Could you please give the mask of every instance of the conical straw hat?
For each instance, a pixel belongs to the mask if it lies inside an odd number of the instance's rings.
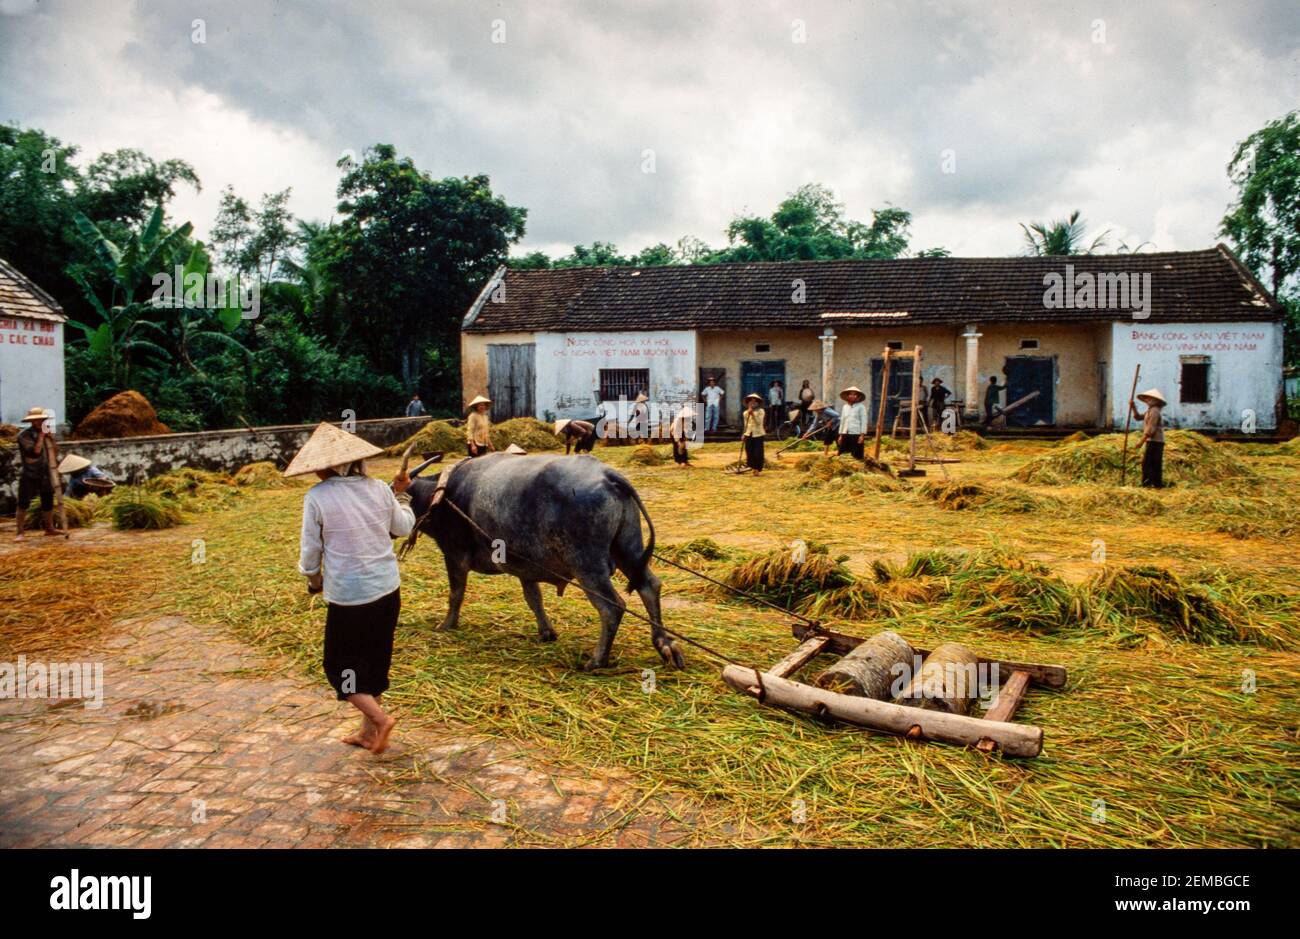
[[[1162,407],[1166,405],[1167,401],[1158,389],[1152,388],[1137,395],[1138,400],[1148,404],[1157,404]]]
[[[809,405],[808,409],[814,411],[827,409],[829,405],[821,400],[815,400]]]
[[[480,404],[491,404],[491,400],[483,395],[478,395],[465,406],[467,411],[472,409]]]
[[[851,385],[843,389],[840,393],[840,399],[847,400],[846,395],[852,392],[857,393],[860,397],[865,399],[865,393],[860,388]]]
[[[92,461],[84,457],[73,454],[68,454],[59,464],[57,468],[59,473],[64,474],[69,474],[77,472],[92,465]]]
[[[288,477],[302,475],[342,465],[381,454],[383,450],[327,422],[322,422],[315,429],[309,439],[284,471],[283,476]]]
[[[505,449],[504,453],[519,455],[526,455],[528,451],[513,442]]]
[[[556,421],[554,427],[554,434],[560,434],[571,421],[570,419],[562,419]]]

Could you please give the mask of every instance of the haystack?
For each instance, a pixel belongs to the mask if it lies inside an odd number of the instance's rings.
[[[1117,485],[1120,478],[1124,439],[1122,434],[1109,434],[1063,446],[1025,463],[1013,476],[1017,480],[1034,484],[1061,485],[1094,482]],[[1191,431],[1167,430],[1164,458],[1164,478],[1167,485],[1202,485],[1224,481],[1253,479],[1256,474],[1236,455],[1205,436]],[[1131,483],[1139,482],[1141,454],[1134,446],[1138,438],[1130,436],[1127,480]]]
[[[388,456],[401,456],[409,445],[414,444],[414,453],[423,457],[434,453],[463,454],[466,448],[466,440],[464,428],[455,426],[446,421],[430,421],[424,425],[412,436],[388,448],[384,453]]]
[[[156,435],[171,433],[170,429],[159,421],[154,408],[142,394],[133,390],[127,390],[114,395],[94,409],[79,423],[71,437],[73,439],[97,439]]]
[[[553,425],[530,417],[521,417],[504,421],[492,427],[490,438],[494,447],[498,450],[504,450],[512,443],[530,452],[560,449],[564,445],[553,431]]]
[[[642,444],[634,449],[628,456],[628,462],[646,466],[656,466],[661,465],[664,461],[664,457],[653,447],[647,444]]]

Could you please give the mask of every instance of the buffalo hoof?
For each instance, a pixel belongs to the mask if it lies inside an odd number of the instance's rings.
[[[435,631],[448,631],[457,629],[459,625],[458,617],[448,617],[435,627]]]
[[[583,671],[590,672],[597,671],[608,667],[608,660],[598,660],[593,656],[588,658],[582,667]]]
[[[684,657],[675,642],[666,641],[661,644],[656,645],[657,650],[666,663],[671,665],[678,669],[683,669],[685,665]]]
[[[545,643],[557,641],[558,635],[552,628],[544,631],[539,631],[539,641]]]

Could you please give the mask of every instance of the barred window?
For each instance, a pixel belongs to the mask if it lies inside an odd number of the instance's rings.
[[[648,393],[649,369],[601,369],[599,373],[600,397],[602,401],[613,401],[623,397],[630,401],[635,399],[639,393]]]

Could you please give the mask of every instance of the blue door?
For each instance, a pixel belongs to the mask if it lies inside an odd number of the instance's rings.
[[[738,411],[744,411],[743,398],[751,393],[758,393],[762,398],[762,407],[768,408],[768,391],[772,381],[780,381],[785,388],[785,360],[771,360],[767,361],[741,361],[741,400],[737,402]],[[787,388],[786,394],[787,400],[790,395]],[[780,420],[784,420],[783,414]]]
[[[1054,357],[1026,356],[1007,357],[1004,371],[1006,378],[1006,391],[999,403],[999,407],[1005,407],[1034,391],[1039,391],[1039,396],[1005,417],[1008,425],[1022,427],[1051,425],[1055,424],[1054,411],[1054,390],[1056,365]],[[982,409],[983,402],[982,397],[980,403]],[[981,395],[985,392],[982,386]]]

